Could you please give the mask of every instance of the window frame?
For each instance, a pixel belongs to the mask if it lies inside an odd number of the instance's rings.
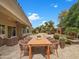
[[[5,33],[5,25],[1,25],[0,23],[0,35],[4,35]]]
[[[16,27],[8,26],[8,36],[9,38],[17,36],[17,32]],[[15,32],[15,33],[14,34],[14,32]]]

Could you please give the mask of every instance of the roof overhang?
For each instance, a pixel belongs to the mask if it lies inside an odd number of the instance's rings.
[[[12,19],[9,20],[19,22],[22,24],[27,25],[26,23],[22,21],[18,18],[5,8],[0,5],[0,13],[2,13],[6,15],[7,17],[11,17]]]
[[[11,2],[10,0],[8,4],[7,0],[6,1],[5,3],[4,0],[2,0],[0,3],[0,12],[1,12],[8,16],[12,18],[12,20],[13,20],[20,23],[24,25],[26,25],[30,27],[32,27],[32,26],[28,18],[27,19],[27,15],[26,17],[25,15],[21,9],[20,6],[15,3],[15,1],[11,0]],[[10,4],[14,5],[11,7]],[[12,1],[13,1],[13,2],[12,3]],[[2,4],[2,2],[3,2],[3,3]],[[18,11],[19,11],[19,12],[18,13]]]

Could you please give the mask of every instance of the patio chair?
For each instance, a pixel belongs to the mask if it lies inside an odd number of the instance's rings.
[[[19,40],[22,40],[28,36],[26,35],[19,37]]]
[[[27,44],[24,40],[20,40],[19,42],[20,50],[20,59],[22,58],[22,55],[23,57],[26,49],[27,51]]]
[[[54,42],[54,38],[48,37],[47,38],[48,40],[53,43]]]
[[[26,37],[23,39],[27,42],[28,42],[33,38],[29,36],[27,37]]]
[[[58,53],[57,49],[58,51],[58,46],[59,42],[55,40],[50,41],[52,42],[52,49],[54,49],[54,52],[58,58]]]

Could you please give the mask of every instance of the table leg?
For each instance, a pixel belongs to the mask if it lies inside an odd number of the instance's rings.
[[[47,59],[50,59],[50,47],[48,45],[47,50]]]
[[[32,59],[32,49],[30,45],[29,48],[29,59]]]

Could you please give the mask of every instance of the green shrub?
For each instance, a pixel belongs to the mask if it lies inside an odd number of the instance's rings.
[[[71,39],[74,40],[74,36],[72,36],[69,35],[68,34],[67,39]]]
[[[66,38],[62,36],[59,38],[59,44],[61,49],[63,49],[65,46],[65,42]]]
[[[61,36],[59,40],[65,42],[67,44],[71,44],[70,37],[71,36],[63,36],[65,35]]]
[[[65,42],[66,44],[70,44],[71,46],[71,42],[68,38]]]
[[[77,36],[79,40],[79,32],[77,35]]]
[[[58,40],[59,38],[59,36],[60,35],[56,34],[52,37],[54,37],[54,39]]]
[[[61,41],[65,41],[66,39],[66,37],[62,36],[58,39]]]
[[[68,34],[67,39],[72,39],[71,36],[70,37]]]

